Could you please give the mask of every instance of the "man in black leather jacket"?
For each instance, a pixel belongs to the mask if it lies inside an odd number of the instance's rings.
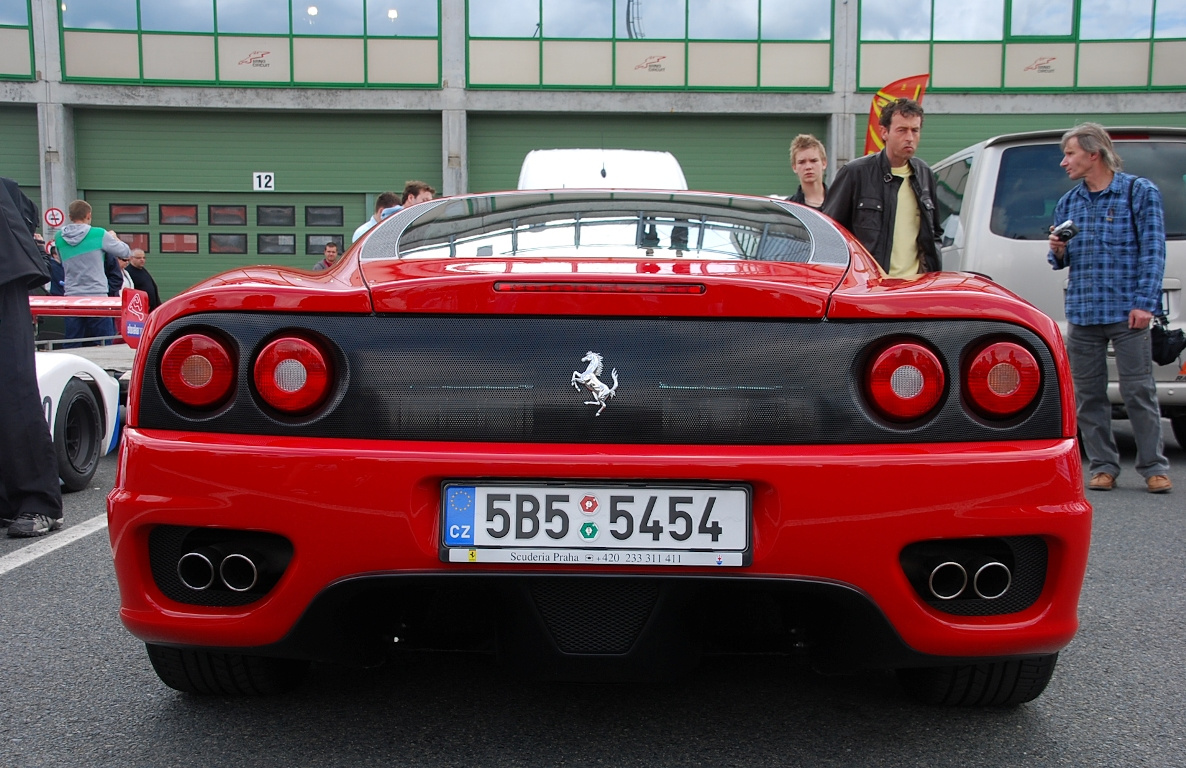
[[[4,407],[0,409],[0,525],[7,526],[9,535],[14,537],[39,536],[61,527],[63,511],[55,450],[42,407],[35,366],[33,327],[28,298],[28,288],[46,283],[49,278],[49,270],[32,235],[40,218],[38,209],[10,178],[0,178],[0,362],[0,390],[4,396]]]
[[[942,231],[935,199],[935,178],[927,164],[914,156],[920,138],[923,113],[921,106],[911,99],[899,99],[883,108],[879,129],[884,145],[882,152],[852,160],[840,170],[828,192],[822,211],[852,232],[890,276],[908,278],[941,269],[938,247]]]

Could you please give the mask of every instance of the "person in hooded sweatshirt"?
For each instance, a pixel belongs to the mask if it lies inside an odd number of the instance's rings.
[[[49,280],[49,270],[33,237],[39,218],[38,209],[11,178],[0,178],[0,390],[4,397],[4,407],[0,409],[0,527],[7,527],[10,537],[41,536],[62,527],[63,509],[55,450],[41,402],[36,373],[32,317],[29,308],[28,290]]]
[[[90,204],[83,200],[75,200],[68,207],[70,222],[63,227],[56,241],[64,267],[66,296],[104,296],[117,295],[122,283],[122,272],[118,268],[118,259],[130,259],[130,248],[112,232],[91,225],[92,211]],[[112,336],[116,333],[114,319],[109,317],[66,317],[65,322],[65,338],[72,339]],[[109,268],[111,264],[117,265],[114,274],[114,285]],[[79,344],[67,344],[63,347],[79,346]]]

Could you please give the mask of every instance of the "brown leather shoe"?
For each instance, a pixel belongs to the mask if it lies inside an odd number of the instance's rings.
[[[1172,489],[1172,483],[1168,477],[1164,475],[1155,475],[1146,478],[1147,487],[1147,491],[1151,493],[1169,493]]]
[[[1108,473],[1101,472],[1093,475],[1090,480],[1088,486],[1089,490],[1100,491],[1111,491],[1115,486],[1116,482],[1116,478]]]

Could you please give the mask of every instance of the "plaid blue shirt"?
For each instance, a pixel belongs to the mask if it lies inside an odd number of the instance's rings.
[[[1153,182],[1138,177],[1132,190],[1132,210],[1136,220],[1134,229],[1129,201],[1130,174],[1116,173],[1108,187],[1093,202],[1084,182],[1076,185],[1059,200],[1054,211],[1054,226],[1071,218],[1080,229],[1080,233],[1068,242],[1063,262],[1058,262],[1051,250],[1047,259],[1056,270],[1071,267],[1065,299],[1065,310],[1068,321],[1077,325],[1098,325],[1126,322],[1133,308],[1160,314],[1165,258],[1164,216],[1160,192]]]

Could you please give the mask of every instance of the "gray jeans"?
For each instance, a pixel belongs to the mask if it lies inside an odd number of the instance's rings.
[[[1149,329],[1129,330],[1127,321],[1113,324],[1083,326],[1068,324],[1067,346],[1076,396],[1079,428],[1091,475],[1104,472],[1117,478],[1120,473],[1119,456],[1111,425],[1112,407],[1108,399],[1107,344],[1111,341],[1115,354],[1121,397],[1127,410],[1137,447],[1136,470],[1143,477],[1168,474],[1169,465],[1164,453],[1160,414],[1153,372]]]

